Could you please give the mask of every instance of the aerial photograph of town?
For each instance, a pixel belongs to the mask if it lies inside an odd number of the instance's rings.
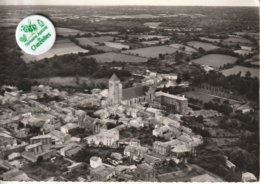
[[[125,0],[119,6],[115,3],[120,1],[97,0],[97,4],[84,4],[82,0],[41,1],[31,0],[0,0],[0,172],[0,181],[29,181],[118,182],[246,182],[259,181],[259,29],[259,0],[246,0],[220,1],[204,0],[176,0],[184,4],[176,4],[174,0],[140,0],[135,4]],[[18,24],[25,16],[39,14],[48,17],[53,23],[56,30],[56,40],[52,49],[42,55],[29,55],[22,51],[18,45],[14,35]]]

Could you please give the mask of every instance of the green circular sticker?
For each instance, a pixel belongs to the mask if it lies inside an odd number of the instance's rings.
[[[25,52],[32,55],[39,55],[44,53],[51,49],[55,41],[56,37],[56,32],[54,27],[51,21],[45,17],[40,15],[32,15],[23,19],[18,25],[16,31],[16,40],[20,48]]]

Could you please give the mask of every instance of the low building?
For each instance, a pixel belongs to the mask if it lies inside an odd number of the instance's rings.
[[[199,182],[197,183],[204,182],[221,182],[220,180],[208,174],[201,174],[203,175],[199,175],[191,178],[190,181],[193,182]]]
[[[150,165],[146,163],[138,165],[137,164],[137,168],[135,172],[136,174],[136,178],[137,180],[148,181],[155,181],[155,172],[154,168]]]
[[[144,156],[144,154],[148,152],[148,148],[140,146],[131,146],[129,145],[125,147],[124,151],[124,155],[130,158],[131,159],[136,161],[141,160]]]
[[[37,136],[30,138],[30,143],[33,144],[40,142],[44,145],[51,145],[52,144],[52,140],[50,135],[40,135],[38,136]]]
[[[65,134],[69,134],[69,131],[79,127],[79,125],[77,124],[69,123],[65,125],[60,127],[60,131]]]
[[[253,182],[257,181],[257,179],[255,175],[249,172],[246,172],[242,173],[242,182]]]
[[[107,131],[103,131],[97,134],[89,136],[83,139],[90,145],[94,145],[99,146],[97,145],[102,145],[110,147],[117,147],[117,143],[119,139],[119,132],[116,128],[108,130]]]
[[[91,169],[90,172],[91,176],[96,180],[94,181],[107,181],[113,177],[114,175],[115,177],[115,169],[112,168],[104,165],[103,165],[101,166],[100,166],[96,168]]]
[[[90,164],[91,168],[95,168],[99,167],[103,165],[102,160],[100,157],[92,156],[90,159]]]
[[[6,172],[1,175],[0,176],[0,180],[5,181],[20,181],[18,182],[27,181],[35,181],[29,177],[28,176],[27,174],[20,170],[16,169],[12,169],[12,170]]]

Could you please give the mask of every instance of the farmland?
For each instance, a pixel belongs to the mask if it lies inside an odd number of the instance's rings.
[[[31,63],[29,62],[37,61],[41,60],[45,58],[51,58],[55,56],[55,55],[58,56],[69,54],[86,53],[90,52],[89,51],[81,48],[80,47],[76,45],[72,42],[66,39],[62,39],[64,40],[57,40],[54,45],[52,49],[45,53],[40,55],[36,56],[25,54],[22,56],[20,57],[27,63]]]
[[[203,40],[214,43],[214,42],[218,43],[221,42],[221,39],[214,38],[200,37],[200,40]]]
[[[171,54],[175,53],[178,49],[169,47],[167,46],[153,46],[155,47],[150,47],[137,49],[124,51],[121,53],[127,53],[133,55],[139,56],[147,58],[158,58],[159,56],[159,54]]]
[[[197,50],[191,47],[181,44],[172,44],[168,46],[171,46],[169,47],[175,48],[181,50],[182,50],[183,47],[185,49],[182,51],[189,53],[197,52]]]
[[[252,43],[251,41],[245,38],[239,37],[230,37],[228,38],[224,40],[223,39],[223,44],[230,45],[242,44],[251,45]]]
[[[77,41],[78,39],[79,44],[83,46],[96,46],[98,45],[89,39],[84,37],[79,37],[81,38],[76,38]]]
[[[104,42],[113,41],[114,37],[110,36],[102,36],[98,37],[90,37],[89,40],[95,43],[99,44],[103,44]]]
[[[64,37],[71,36],[75,36],[79,34],[80,35],[82,35],[86,33],[86,32],[81,31],[79,30],[67,28],[57,27],[56,29],[57,35],[66,36]]]
[[[205,56],[204,56],[200,58],[199,58],[191,61],[194,63],[196,63],[202,65],[207,65],[215,68],[219,68],[225,65],[226,64],[232,64],[236,62],[237,58],[232,56],[225,55],[219,54],[210,54]]]
[[[194,41],[187,42],[188,45],[197,49],[201,48],[200,47],[206,51],[213,50],[219,48],[219,47],[209,43],[195,41]]]
[[[103,63],[104,62],[111,62],[115,61],[118,62],[135,63],[142,63],[147,61],[147,59],[145,58],[125,54],[119,53],[107,52],[109,53],[95,54],[97,55],[86,56],[88,57],[95,58],[97,62]]]
[[[257,68],[250,68],[242,66],[234,66],[234,67],[229,69],[223,70],[221,71],[223,75],[227,76],[237,74],[240,72],[241,72],[241,76],[245,76],[245,75],[247,72],[248,71],[250,72],[252,77],[256,77],[259,78],[259,69]]]

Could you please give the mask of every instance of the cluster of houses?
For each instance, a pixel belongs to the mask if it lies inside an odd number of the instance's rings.
[[[156,92],[152,90],[144,91],[137,87],[123,89],[120,81],[114,74],[109,81],[110,84],[106,94],[100,90],[92,90],[92,94],[78,93],[70,95],[65,92],[42,85],[33,87],[31,92],[24,93],[11,86],[4,86],[3,91],[3,96],[0,96],[0,103],[9,107],[3,109],[0,114],[0,148],[1,152],[0,157],[0,168],[4,168],[5,172],[0,175],[0,179],[10,181],[14,180],[25,181],[33,181],[23,170],[23,166],[29,163],[37,163],[43,161],[54,161],[57,155],[73,163],[67,167],[68,172],[81,167],[83,163],[70,160],[87,146],[98,148],[106,147],[117,151],[113,152],[110,157],[102,161],[102,158],[95,156],[91,157],[89,161],[90,176],[81,177],[79,181],[157,181],[156,166],[160,165],[165,161],[171,160],[177,164],[186,164],[188,159],[192,156],[196,156],[196,148],[203,143],[203,138],[193,133],[191,129],[183,126],[180,117],[187,109],[187,100],[185,97],[173,95],[161,92]],[[141,144],[141,140],[134,138],[122,138],[120,132],[131,127],[140,130],[145,127],[152,127],[151,136],[158,140],[153,142],[152,145]],[[83,109],[86,107],[92,107],[97,110],[90,116]],[[166,117],[163,106],[167,108],[171,114]],[[82,136],[76,134],[82,130],[89,133]],[[143,103],[148,103],[152,105],[144,107]],[[123,152],[118,152],[118,148],[123,148]],[[102,102],[105,96],[106,102]],[[124,99],[125,95],[129,98]],[[46,101],[41,102],[42,98]],[[145,85],[140,87],[144,89]],[[226,161],[231,165],[230,161]]]

